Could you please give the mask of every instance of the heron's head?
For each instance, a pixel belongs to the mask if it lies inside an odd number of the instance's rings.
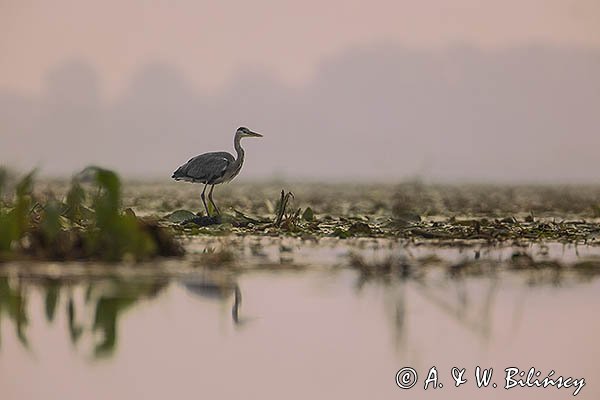
[[[252,131],[245,127],[239,127],[236,132],[236,136],[239,136],[240,138],[247,137],[263,137],[263,135],[259,133],[255,132]]]

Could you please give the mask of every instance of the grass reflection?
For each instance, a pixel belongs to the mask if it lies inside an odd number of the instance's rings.
[[[558,260],[536,257],[523,250],[514,250],[513,254],[504,260],[494,257],[482,257],[479,252],[458,262],[445,260],[433,255],[415,257],[402,253],[380,258],[374,257],[368,258],[358,253],[350,253],[347,265],[357,271],[355,289],[357,293],[367,290],[383,290],[384,308],[394,334],[396,348],[405,354],[414,353],[422,332],[440,327],[447,328],[448,320],[464,334],[468,334],[483,344],[493,343],[497,339],[494,334],[502,328],[493,325],[498,323],[496,312],[506,307],[506,303],[502,303],[500,292],[508,287],[518,288],[515,292],[523,295],[513,305],[511,329],[516,331],[532,290],[545,287],[566,288],[594,280],[600,275],[600,258],[583,259],[569,263]],[[420,313],[443,315],[448,318],[444,323],[416,318],[415,311],[418,307]]]
[[[85,336],[92,344],[92,355],[97,358],[112,355],[117,345],[119,321],[125,312],[144,299],[154,298],[167,286],[168,280],[159,279],[127,281],[120,278],[112,278],[89,280],[83,283],[71,280],[41,279],[29,279],[0,277],[0,324],[6,321],[14,327],[15,333],[22,345],[29,349],[29,342],[27,338],[28,312],[28,300],[33,292],[37,292],[42,295],[46,321],[51,324],[61,320],[66,321],[71,342],[76,347]],[[59,315],[63,309],[63,318]]]
[[[9,283],[7,278],[0,278],[0,324],[5,314],[12,323],[16,335],[23,346],[28,347],[28,341],[26,335],[26,327],[28,322],[26,302],[27,297],[24,292],[28,289],[19,283],[13,287]]]

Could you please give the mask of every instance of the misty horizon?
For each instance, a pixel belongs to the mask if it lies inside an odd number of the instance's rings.
[[[597,182],[600,115],[596,110],[600,100],[600,49],[568,48],[547,45],[514,47],[502,50],[483,50],[469,45],[437,50],[416,50],[389,43],[355,47],[321,61],[312,80],[301,86],[291,86],[265,69],[255,67],[243,70],[216,91],[206,92],[196,87],[191,78],[169,63],[149,63],[135,71],[128,86],[113,98],[106,97],[102,77],[85,59],[66,62],[47,71],[42,92],[38,95],[0,87],[0,164],[23,170],[39,167],[42,175],[67,176],[92,163],[114,169],[127,178],[169,178],[172,171],[191,157],[209,151],[233,151],[232,140],[236,128],[243,125],[263,133],[263,139],[245,139],[246,162],[239,179],[261,179],[393,181],[415,178],[437,181],[526,182]]]

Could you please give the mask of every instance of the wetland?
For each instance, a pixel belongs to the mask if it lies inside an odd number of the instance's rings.
[[[121,182],[107,170],[93,170],[91,175],[76,181],[5,177],[0,214],[4,244],[0,266],[0,386],[9,398],[27,399],[42,398],[139,398],[190,397],[202,394],[215,398],[349,398],[414,396],[439,399],[439,393],[422,390],[422,381],[431,365],[447,373],[454,365],[471,371],[477,366],[498,368],[516,367],[587,378],[579,398],[596,398],[599,394],[596,339],[600,329],[595,313],[600,291],[600,187],[564,185],[447,185],[413,182],[356,186],[346,184],[262,182],[237,182],[214,191],[223,215],[208,222],[201,214],[200,186],[167,182]],[[444,399],[486,394],[486,398],[514,398],[526,392],[451,387],[450,375],[445,375]],[[394,375],[406,365],[419,370],[420,384],[406,393],[395,385]],[[565,398],[569,392],[529,389],[526,398]]]

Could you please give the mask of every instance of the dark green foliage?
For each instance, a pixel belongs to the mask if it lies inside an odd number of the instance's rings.
[[[302,214],[302,219],[309,222],[314,220],[314,213],[311,207],[307,207],[303,213]]]
[[[76,224],[81,223],[84,218],[90,218],[90,210],[85,207],[85,193],[78,181],[74,179],[71,184],[70,190],[68,192],[66,198],[66,202],[67,210],[64,216],[71,221]]]
[[[120,213],[121,199],[121,187],[120,180],[114,172],[93,166],[98,187],[98,191],[92,202],[92,208],[96,217],[92,229],[88,231],[86,246],[89,253],[109,261],[120,261],[126,254],[140,260],[146,256],[156,254],[156,245],[149,234],[132,213]]]
[[[35,170],[20,180],[16,187],[15,201],[12,207],[4,206],[0,207],[0,259],[7,254],[11,252],[13,244],[22,237],[28,228],[28,218],[32,202],[31,194]],[[3,171],[1,179],[0,186],[3,186],[6,175]]]
[[[108,261],[119,261],[125,259],[141,260],[157,256],[174,256],[183,254],[182,248],[168,232],[154,221],[138,219],[132,211],[121,212],[121,181],[114,172],[98,167],[89,167],[80,176],[91,177],[93,183],[88,195],[77,177],[73,179],[64,204],[50,197],[43,205],[33,201],[32,193],[34,172],[28,174],[17,184],[13,201],[0,208],[0,259],[27,257],[38,259],[64,260],[77,259],[96,259]],[[90,204],[86,204],[86,199],[90,199]]]

